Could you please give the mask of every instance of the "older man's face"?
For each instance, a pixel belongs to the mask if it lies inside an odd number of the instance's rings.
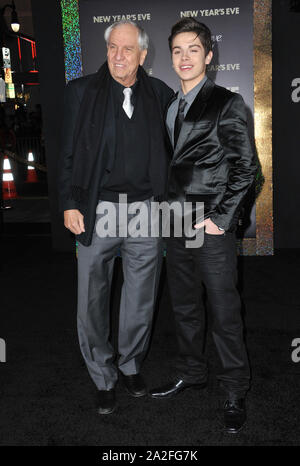
[[[147,52],[146,50],[140,50],[138,42],[138,32],[137,28],[129,24],[124,24],[113,29],[110,35],[107,46],[107,51],[108,67],[113,78],[124,86],[129,88],[136,80],[136,76],[139,65],[143,65]]]

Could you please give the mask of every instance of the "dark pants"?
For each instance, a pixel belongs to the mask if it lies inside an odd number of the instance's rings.
[[[204,335],[205,317],[203,301],[199,297],[203,284],[206,289],[210,311],[212,315],[212,334],[222,366],[222,371],[217,377],[223,390],[229,395],[243,397],[249,388],[250,372],[243,336],[243,326],[241,316],[241,304],[239,294],[236,287],[237,278],[236,261],[237,263],[235,234],[226,232],[226,235],[211,235],[205,233],[203,246],[199,248],[189,249],[185,247],[185,238],[167,238],[167,266],[169,289],[175,317],[179,352],[176,364],[176,372],[188,382],[193,383],[201,383],[207,380],[207,363],[204,353]]]

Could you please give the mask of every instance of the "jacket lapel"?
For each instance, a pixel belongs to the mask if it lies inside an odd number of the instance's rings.
[[[167,114],[170,107],[172,103],[176,100],[178,96],[178,92],[176,92],[169,102],[165,110],[164,117],[165,122],[167,118]]]
[[[170,147],[172,154],[173,150],[172,139],[170,138],[169,131],[167,124],[167,117],[168,111],[172,103],[177,99],[178,93],[178,91],[171,99],[166,107],[164,114],[164,122],[166,133],[168,137],[168,143]]]
[[[188,139],[191,132],[196,122],[200,120],[205,110],[207,105],[207,101],[209,98],[215,85],[212,81],[208,78],[199,92],[195,98],[184,119],[178,139],[174,152],[173,160],[177,158]]]
[[[97,73],[91,77],[91,81],[87,81],[85,89],[80,106],[79,113],[76,126],[74,147],[72,181],[72,185],[79,187],[83,190],[88,191],[90,184],[99,156],[99,150],[102,148],[101,143],[103,136],[103,131],[105,124],[105,118],[111,77],[108,71],[107,63],[105,62]]]

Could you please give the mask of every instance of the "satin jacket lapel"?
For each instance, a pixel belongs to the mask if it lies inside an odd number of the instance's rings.
[[[186,116],[183,122],[182,126],[176,146],[174,150],[173,160],[178,157],[183,147],[188,140],[190,134],[196,122],[200,120],[206,108],[208,98],[209,98],[214,87],[214,83],[208,78],[199,92],[196,97],[188,111]]]
[[[173,149],[172,141],[170,137],[169,132],[167,125],[167,117],[168,111],[172,103],[177,99],[178,93],[178,91],[171,99],[166,108],[164,115],[164,119],[165,129],[168,136],[168,141],[170,145],[171,148]]]

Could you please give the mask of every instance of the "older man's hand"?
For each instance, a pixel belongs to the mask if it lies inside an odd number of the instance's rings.
[[[80,211],[76,209],[72,209],[64,211],[64,223],[65,227],[75,234],[78,235],[85,231],[84,220],[83,221],[84,218]]]

